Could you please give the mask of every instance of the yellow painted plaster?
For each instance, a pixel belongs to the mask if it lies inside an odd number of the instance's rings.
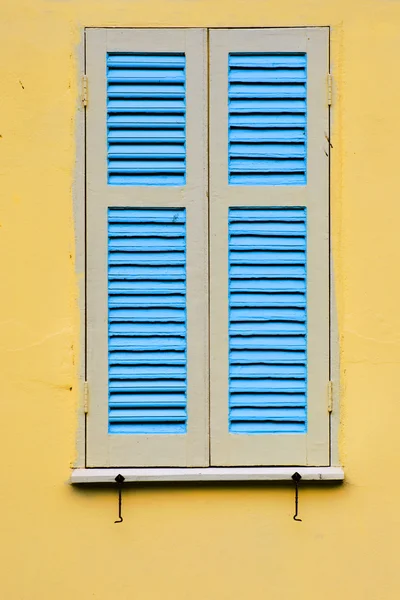
[[[0,298],[0,435],[1,455],[0,598],[7,600],[127,599],[226,600],[252,598],[330,600],[399,600],[400,477],[398,472],[400,407],[400,312],[399,308],[400,218],[399,169],[400,107],[400,2],[396,0],[84,0],[2,0],[0,24],[0,194],[1,293]],[[114,525],[118,501],[114,490],[73,489],[68,483],[70,463],[74,460],[77,422],[80,329],[78,305],[79,277],[74,239],[73,194],[77,140],[77,118],[80,45],[84,26],[174,26],[249,27],[331,25],[334,84],[332,172],[332,228],[335,281],[339,319],[342,394],[340,450],[348,481],[342,487],[308,487],[300,492],[301,523],[292,522],[293,491],[285,486],[144,487],[127,490],[124,497],[124,524]]]

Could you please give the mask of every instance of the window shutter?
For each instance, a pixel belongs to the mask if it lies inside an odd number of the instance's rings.
[[[328,28],[305,29],[215,30],[210,33],[210,233],[211,465],[329,465],[329,419],[326,399],[329,376],[329,172],[327,138],[329,127],[326,84],[328,71]]]
[[[208,462],[208,391],[207,370],[208,356],[207,194],[206,119],[207,75],[206,36],[204,30],[149,30],[89,29],[87,35],[87,71],[90,97],[87,112],[87,374],[89,389],[89,410],[87,420],[87,462],[89,467],[134,466],[206,466]]]

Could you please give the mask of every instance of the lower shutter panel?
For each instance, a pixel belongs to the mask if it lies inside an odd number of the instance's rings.
[[[307,373],[306,272],[306,208],[264,208],[230,209],[229,214],[229,357],[230,361],[229,410],[229,428],[231,433],[241,434],[274,433],[305,433],[307,428],[306,407]]]
[[[116,434],[170,434],[185,433],[187,421],[186,400],[186,275],[185,252],[185,209],[130,209],[110,208],[108,212],[109,260],[108,277],[109,311],[109,432]]]

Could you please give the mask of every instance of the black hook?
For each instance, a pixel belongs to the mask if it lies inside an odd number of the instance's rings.
[[[299,482],[301,479],[301,475],[297,472],[295,472],[292,476],[292,478],[295,483],[295,513],[293,517],[294,520],[297,521],[301,522],[303,520],[299,518],[298,517],[298,488]]]
[[[118,474],[115,478],[115,480],[118,485],[119,503],[118,501],[119,509],[119,519],[114,522],[115,523],[119,523],[123,522],[122,511],[122,484],[124,483],[125,479],[121,474]]]

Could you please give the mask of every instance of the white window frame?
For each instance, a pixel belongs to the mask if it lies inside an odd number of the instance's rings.
[[[86,458],[86,410],[91,391],[85,387],[86,376],[85,351],[79,353],[79,388],[77,452],[75,461],[71,464],[72,470],[71,483],[111,482],[114,472],[123,473],[127,481],[176,481],[255,480],[275,480],[290,479],[292,473],[297,470],[304,479],[321,480],[325,479],[342,480],[344,476],[339,460],[338,443],[339,417],[339,360],[337,319],[333,280],[333,270],[331,266],[330,273],[330,364],[331,398],[329,401],[329,386],[326,391],[326,405],[331,400],[329,452],[329,465],[321,467],[299,467],[295,465],[286,467],[243,467],[155,468],[150,469],[145,466],[136,468],[87,468]],[[79,95],[76,121],[77,145],[74,191],[74,203],[76,246],[76,267],[79,289],[80,339],[82,350],[86,343],[86,302],[85,279],[86,258],[85,237],[85,190],[86,186],[85,161],[85,130],[86,124],[84,103]],[[82,38],[79,55],[80,74],[85,72],[85,35],[93,29],[88,28]],[[328,123],[327,140],[327,150],[330,156],[330,132]],[[329,33],[329,28],[311,28],[310,32],[319,29]],[[151,33],[153,29],[142,29],[143,33]],[[273,28],[279,34],[279,29]],[[81,75],[78,83],[81,85]]]

